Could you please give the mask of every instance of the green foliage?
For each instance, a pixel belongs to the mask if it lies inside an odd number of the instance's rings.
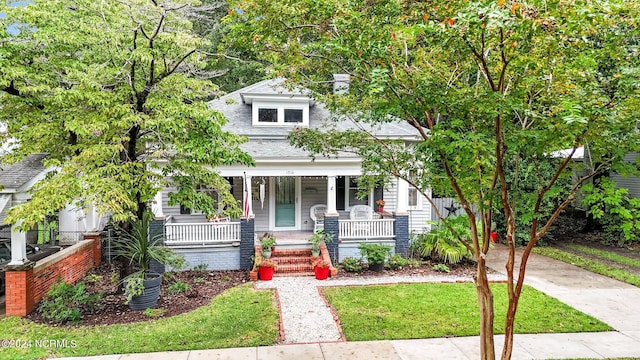
[[[206,281],[206,279],[201,277],[196,277],[198,278],[194,278],[193,281],[196,284],[205,283]]]
[[[263,248],[263,250],[269,250],[274,246],[276,245],[276,237],[271,233],[266,233],[260,236],[259,235],[259,240]]]
[[[361,272],[363,269],[363,264],[361,260],[356,258],[351,257],[347,257],[345,258],[344,258],[341,264],[342,269],[348,272]]]
[[[450,271],[449,267],[445,264],[441,263],[431,266],[434,271],[441,272],[449,273]]]
[[[94,305],[96,301],[100,299],[101,295],[97,294],[91,295],[86,292],[86,287],[84,283],[79,283],[75,285],[71,285],[61,280],[52,286],[46,296],[41,302],[37,310],[44,318],[58,323],[69,322],[77,323],[81,320],[82,316],[81,312],[83,308],[88,308]]]
[[[181,281],[176,281],[167,288],[168,293],[175,295],[181,293],[188,291],[190,289],[189,285]]]
[[[385,263],[386,259],[391,256],[391,247],[379,244],[363,243],[358,246],[358,248],[362,256],[366,258],[369,265],[376,264],[381,264]]]
[[[574,250],[587,254],[597,256],[597,257],[623,265],[626,265],[640,268],[640,260],[635,259],[620,255],[610,251],[603,250],[575,244],[570,244],[572,245],[567,245],[568,248]]]
[[[385,268],[391,269],[394,270],[401,269],[406,266],[409,265],[409,260],[406,259],[399,254],[395,254],[391,256],[390,256],[388,260],[385,264]]]
[[[148,308],[144,310],[143,314],[146,316],[153,318],[155,318],[163,316],[166,312],[167,310],[163,308]]]
[[[558,179],[549,190],[547,195],[541,201],[537,211],[534,211],[538,194],[552,178],[562,159],[541,156],[536,158],[530,158],[514,159],[505,170],[505,183],[510,184],[513,200],[518,206],[514,209],[516,221],[515,242],[519,245],[526,245],[530,239],[529,231],[534,219],[545,223],[571,190],[572,180],[569,173]],[[500,234],[507,234],[507,224],[503,209],[498,208],[492,213],[496,229]],[[544,238],[549,240],[549,234]]]
[[[126,222],[140,217],[159,189],[166,186],[177,189],[168,196],[171,204],[179,203],[208,214],[221,207],[230,214],[239,214],[238,203],[230,193],[229,183],[213,169],[218,165],[252,164],[251,158],[238,147],[247,139],[223,131],[225,120],[219,112],[209,109],[206,102],[219,92],[203,70],[207,62],[202,50],[209,42],[194,33],[187,16],[199,2],[194,0],[149,2],[130,0],[114,2],[76,1],[72,7],[64,0],[32,1],[27,6],[14,6],[5,2],[1,3],[0,58],[0,96],[2,100],[2,120],[7,126],[7,132],[0,135],[0,144],[13,137],[16,145],[12,152],[0,158],[2,164],[13,163],[35,153],[47,153],[46,165],[51,171],[46,178],[33,186],[31,200],[13,208],[8,217],[10,224],[21,220],[25,230],[69,204],[84,208],[93,203],[100,214],[111,214],[116,222]],[[219,202],[199,191],[201,186],[216,190],[220,196]],[[15,35],[5,32],[9,24],[23,24]]]
[[[612,180],[607,178],[602,178],[597,186],[587,185],[584,189],[585,195],[583,202],[588,208],[589,214],[602,225],[604,242],[608,244],[614,244],[618,246],[622,246],[640,241],[640,199],[630,197],[626,188],[616,188],[616,184]]]
[[[95,283],[102,280],[104,278],[100,275],[95,274],[91,274],[87,276],[85,280],[88,283]]]
[[[131,230],[120,229],[120,236],[115,239],[113,244],[114,254],[122,257],[128,260],[130,264],[138,266],[140,272],[144,273],[148,271],[152,259],[177,269],[184,267],[185,261],[183,257],[162,244],[162,233],[150,234],[149,231],[150,223],[153,217],[152,213],[146,212],[142,218],[131,225]]]
[[[209,265],[205,263],[201,263],[193,267],[193,271],[200,272],[205,272],[207,270],[208,266]]]
[[[325,233],[323,229],[320,229],[315,232],[308,240],[308,242],[312,244],[312,249],[315,251],[320,251],[320,244],[324,242],[324,243],[328,243],[332,241],[333,241],[333,237],[330,235]]]
[[[431,230],[427,233],[416,234],[414,239],[411,244],[413,251],[424,257],[427,257],[435,261],[441,261],[447,264],[456,264],[467,258],[471,258],[472,254],[459,239],[458,236],[469,243],[471,239],[471,230],[469,226],[468,218],[465,214],[460,216],[445,218],[446,224],[443,222],[433,222]]]
[[[127,277],[123,280],[124,284],[125,304],[129,304],[133,297],[142,295],[144,292],[144,273],[138,272]]]

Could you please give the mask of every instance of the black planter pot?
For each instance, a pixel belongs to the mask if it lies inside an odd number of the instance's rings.
[[[138,296],[134,296],[128,304],[129,308],[136,311],[143,310],[155,307],[159,298],[160,288],[162,277],[160,274],[153,272],[148,272],[145,276],[145,280],[143,281],[144,287],[143,294]],[[125,286],[126,288],[126,281]]]
[[[377,272],[382,272],[384,269],[384,263],[370,263],[368,266],[370,270]]]

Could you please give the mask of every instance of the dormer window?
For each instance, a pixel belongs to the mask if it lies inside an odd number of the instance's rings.
[[[252,124],[255,126],[281,126],[285,125],[296,126],[308,126],[309,122],[309,103],[287,103],[261,102],[253,100],[252,109],[253,119]]]
[[[292,127],[296,126],[305,127],[309,127],[309,115],[310,109],[315,103],[314,99],[300,92],[287,93],[285,89],[280,88],[268,89],[260,89],[255,92],[242,93],[241,96],[243,103],[252,107],[252,126],[269,126]]]

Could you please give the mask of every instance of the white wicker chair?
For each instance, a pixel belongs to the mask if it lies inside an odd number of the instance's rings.
[[[314,233],[319,230],[325,229],[324,228],[324,217],[326,212],[327,206],[324,204],[317,204],[310,207],[310,217],[314,222]]]
[[[356,205],[351,208],[350,213],[350,219],[353,220],[369,220],[373,219],[373,210],[370,206],[364,205]]]

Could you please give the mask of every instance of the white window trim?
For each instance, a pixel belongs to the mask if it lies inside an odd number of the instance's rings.
[[[410,186],[407,193],[412,192],[412,191],[416,193],[416,205],[412,206],[410,205],[409,200],[409,194],[408,197],[407,201],[408,207],[407,205],[408,210],[422,210],[423,204],[422,198],[422,194],[414,187]]]
[[[284,103],[276,102],[254,101],[252,105],[252,126],[287,126],[294,127],[296,126],[309,127],[309,103]],[[258,115],[260,109],[277,109],[277,122],[258,122],[259,117]],[[284,115],[285,109],[302,110],[302,122],[285,122],[284,119],[285,119]]]
[[[358,188],[353,188],[349,185],[351,185],[351,179],[354,179],[358,177],[356,176],[345,176],[345,192],[344,196],[345,198],[345,202],[344,207],[346,211],[350,211],[352,206],[350,206],[349,202],[349,198],[350,190],[352,189],[356,189]],[[372,188],[368,196],[368,206],[373,207],[373,203],[374,191]]]

